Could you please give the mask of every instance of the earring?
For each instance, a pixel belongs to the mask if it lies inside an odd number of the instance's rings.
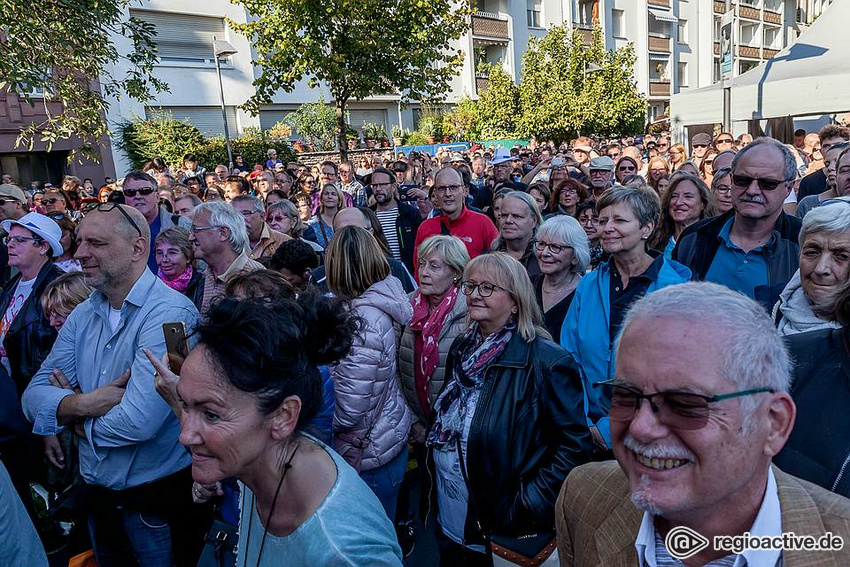
[[[512,313],[512,314],[516,315],[518,311],[516,307],[513,307],[511,311]]]

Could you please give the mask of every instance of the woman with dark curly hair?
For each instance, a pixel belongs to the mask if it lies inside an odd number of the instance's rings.
[[[361,564],[401,566],[401,555],[392,525],[374,494],[345,461],[320,441],[302,431],[322,405],[321,379],[317,366],[343,358],[351,348],[357,324],[346,309],[337,302],[314,295],[303,295],[297,300],[260,301],[226,298],[214,304],[196,334],[199,342],[184,361],[179,379],[149,353],[158,372],[157,382],[176,382],[181,418],[181,442],[192,452],[193,495],[196,501],[220,490],[220,481],[236,477],[242,484],[236,564],[242,566]]]

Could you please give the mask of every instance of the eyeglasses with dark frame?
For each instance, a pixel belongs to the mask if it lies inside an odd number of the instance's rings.
[[[110,212],[113,210],[117,209],[131,225],[137,232],[139,237],[143,236],[141,229],[120,204],[116,203],[104,203],[99,205],[94,209],[100,212]]]
[[[448,185],[446,186],[436,187],[435,186],[433,190],[435,194],[456,193],[462,192],[464,185]]]
[[[559,245],[550,243],[543,241],[539,240],[534,243],[535,251],[542,253],[548,248],[552,254],[558,254],[562,251],[568,249],[572,249],[573,247],[566,245]]]
[[[787,180],[779,180],[768,178],[756,178],[744,175],[732,174],[732,181],[735,186],[745,189],[751,186],[754,181],[756,181],[760,190],[769,192],[777,189],[779,185],[787,183]]]
[[[469,280],[461,282],[461,290],[464,295],[472,295],[477,288],[479,295],[483,298],[487,298],[491,296],[496,288],[508,293],[506,289],[500,286],[487,282],[475,283]]]
[[[665,426],[679,430],[699,430],[707,424],[711,409],[710,404],[730,399],[764,393],[776,393],[774,388],[762,387],[711,396],[673,390],[644,394],[635,388],[612,380],[594,383],[594,387],[601,387],[610,400],[609,417],[611,421],[624,422],[631,421],[639,411],[643,400],[647,400],[652,411]]]
[[[134,197],[138,195],[147,196],[155,192],[156,188],[146,187],[145,188],[133,189],[124,189],[123,192],[126,197]]]

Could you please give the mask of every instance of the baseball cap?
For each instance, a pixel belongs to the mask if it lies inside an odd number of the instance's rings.
[[[62,256],[63,249],[61,242],[62,231],[58,224],[50,218],[39,213],[31,212],[16,220],[6,220],[0,223],[4,231],[9,232],[12,225],[18,225],[32,232],[50,244],[54,257]]]
[[[712,140],[711,136],[706,133],[698,133],[692,137],[691,142],[691,146],[699,145],[703,145],[708,146],[711,144]]]
[[[0,184],[0,197],[5,197],[10,198],[22,203],[26,203],[26,198],[23,192],[20,188],[15,185],[11,184]]]
[[[592,170],[598,170],[613,171],[615,167],[615,163],[613,159],[607,156],[600,156],[602,157],[597,157],[590,160],[589,169]]]

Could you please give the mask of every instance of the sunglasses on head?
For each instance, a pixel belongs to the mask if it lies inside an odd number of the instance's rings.
[[[758,187],[763,191],[775,191],[779,185],[785,183],[785,181],[767,178],[756,178],[744,175],[732,174],[732,180],[734,185],[740,188],[746,188],[750,187],[754,180],[758,182]]]
[[[134,197],[138,195],[146,196],[154,193],[155,189],[153,188],[142,188],[138,189],[124,189],[123,192],[126,197]]]
[[[724,394],[709,396],[694,393],[671,390],[649,394],[644,394],[632,386],[606,381],[593,384],[597,387],[601,387],[610,401],[609,416],[610,421],[627,422],[635,418],[640,409],[643,400],[649,402],[650,407],[661,423],[670,428],[678,430],[697,430],[703,428],[708,422],[712,404],[725,400],[762,393],[774,393],[775,389],[768,387],[761,387]]]

